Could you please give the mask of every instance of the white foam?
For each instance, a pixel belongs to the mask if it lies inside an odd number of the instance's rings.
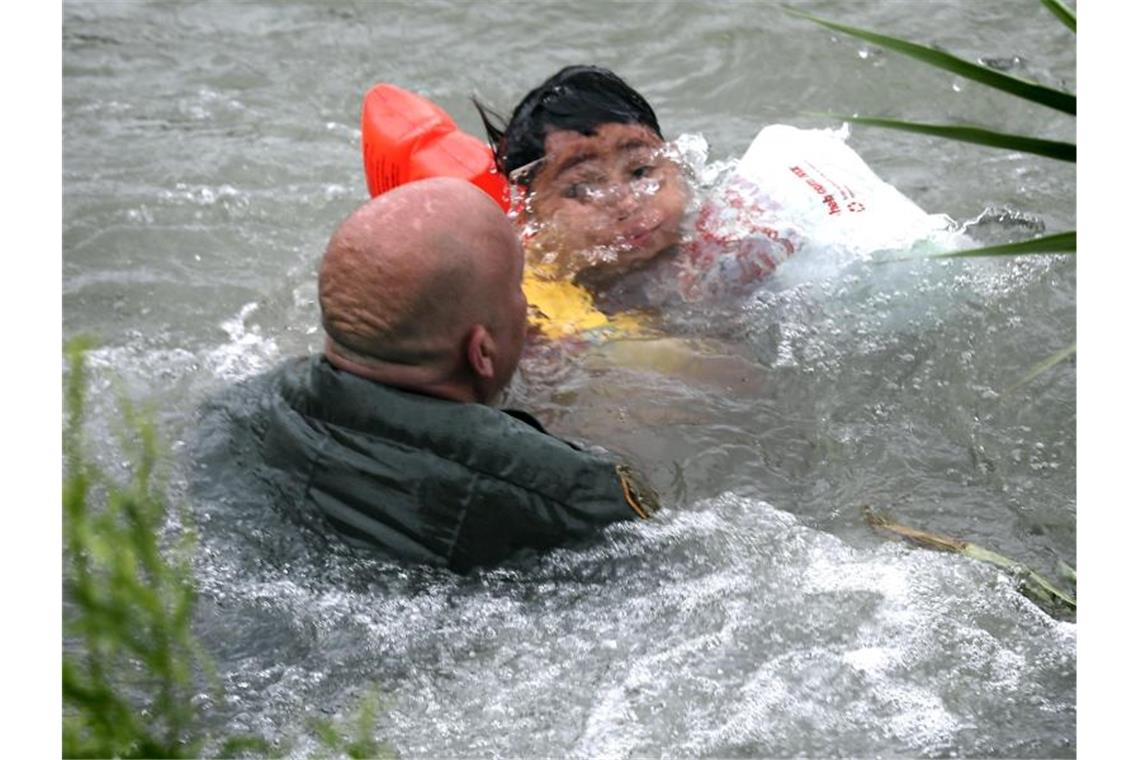
[[[230,342],[222,345],[206,354],[204,358],[206,364],[216,376],[228,381],[237,381],[268,369],[280,359],[280,352],[274,338],[262,336],[259,325],[247,326],[246,320],[259,308],[257,303],[252,302],[244,305],[234,317],[221,323],[221,327],[230,336]]]

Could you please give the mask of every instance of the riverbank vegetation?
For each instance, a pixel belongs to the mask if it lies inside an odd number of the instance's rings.
[[[152,416],[135,408],[128,400],[119,401],[125,423],[118,442],[131,473],[124,482],[109,475],[87,454],[84,430],[88,374],[85,356],[89,342],[73,340],[65,350],[68,367],[65,390],[63,509],[63,623],[62,691],[63,701],[62,755],[77,758],[139,757],[154,758],[209,756],[279,757],[289,748],[256,736],[210,736],[198,706],[198,694],[220,694],[221,688],[210,659],[192,634],[197,592],[191,563],[196,539],[188,514],[170,506],[160,470],[165,459]],[[392,757],[391,749],[374,738],[379,701],[371,695],[345,720],[313,719],[306,726],[325,753],[355,758]]]

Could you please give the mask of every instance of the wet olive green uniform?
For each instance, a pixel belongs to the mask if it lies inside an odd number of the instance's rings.
[[[392,556],[464,570],[502,560],[523,548],[543,548],[587,536],[608,522],[647,517],[656,507],[656,496],[623,465],[573,446],[546,433],[526,415],[501,411],[484,405],[447,401],[385,386],[339,370],[320,357],[292,361],[278,369],[263,400],[263,455],[270,465],[294,477],[299,498],[316,509],[346,537],[381,548]]]

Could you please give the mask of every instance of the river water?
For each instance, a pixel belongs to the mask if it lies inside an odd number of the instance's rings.
[[[321,344],[313,275],[334,225],[368,196],[359,159],[360,96],[379,80],[420,91],[477,134],[472,94],[502,111],[562,64],[591,62],[612,67],[653,102],[666,135],[703,134],[714,161],[737,157],[766,123],[837,127],[829,112],[982,123],[998,129],[1072,140],[1074,122],[785,15],[774,3],[66,2],[63,27],[63,308],[65,336],[94,335],[90,434],[97,440],[115,435],[118,393],[152,405],[172,451],[171,490],[188,507],[199,532],[199,635],[217,665],[226,697],[202,697],[211,731],[291,740],[298,755],[313,748],[301,727],[308,716],[348,713],[371,691],[384,699],[376,733],[403,756],[1074,756],[1076,627],[1037,608],[997,568],[916,548],[870,530],[859,510],[868,504],[906,523],[971,540],[1058,579],[1057,561],[1075,565],[1075,366],[1068,361],[1011,390],[1037,363],[1075,341],[1075,262],[1068,257],[880,264],[825,255],[793,259],[745,302],[675,316],[677,332],[716,343],[748,368],[747,382],[731,388],[600,362],[573,363],[554,372],[525,363],[511,394],[557,433],[605,444],[638,462],[663,494],[666,509],[653,523],[617,526],[593,542],[465,577],[401,566],[353,553],[210,478],[211,461],[196,457],[201,404],[222,388]],[[1069,164],[856,127],[848,141],[879,174],[930,212],[970,222],[977,238],[997,242],[1075,227],[1075,173]],[[927,42],[1047,84],[1075,90],[1074,38],[1036,2],[820,2],[796,5],[837,20]],[[112,471],[122,465],[108,448],[98,455]]]

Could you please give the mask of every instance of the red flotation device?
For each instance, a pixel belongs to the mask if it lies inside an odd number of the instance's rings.
[[[390,84],[375,85],[365,94],[362,109],[362,147],[365,173],[370,194],[374,197],[401,184],[430,177],[447,176],[468,180],[486,192],[506,211],[510,206],[508,183],[496,169],[490,148],[486,143],[460,130],[445,111],[427,99]]]

